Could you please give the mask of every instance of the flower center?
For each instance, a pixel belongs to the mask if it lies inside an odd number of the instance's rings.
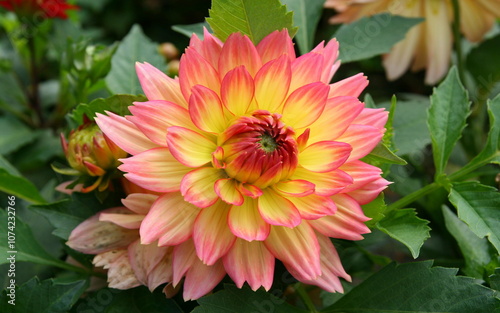
[[[232,123],[218,138],[218,143],[222,150],[220,163],[225,165],[225,170],[228,176],[244,183],[249,183],[264,188],[291,176],[298,164],[298,153],[297,144],[294,137],[295,131],[281,121],[281,115],[263,110],[257,110],[250,116],[242,116]]]

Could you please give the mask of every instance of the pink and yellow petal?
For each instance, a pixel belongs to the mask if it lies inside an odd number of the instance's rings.
[[[188,47],[184,55],[181,57],[179,71],[179,80],[182,93],[185,99],[189,99],[191,95],[191,89],[196,85],[202,85],[218,93],[220,89],[220,83],[219,76],[216,69],[194,49]]]
[[[139,193],[129,194],[125,199],[122,199],[122,204],[130,210],[140,215],[146,215],[151,208],[154,202],[158,199],[158,195]]]
[[[383,130],[388,118],[388,111],[382,108],[378,109],[364,108],[356,118],[352,122],[352,124],[367,125],[375,127],[382,131]]]
[[[128,153],[133,155],[159,146],[146,137],[137,127],[137,126],[125,118],[110,112],[106,112],[108,116],[98,113],[97,112],[95,120],[99,127],[106,135],[110,139],[119,147]]]
[[[350,156],[353,149],[350,144],[344,142],[330,141],[320,141],[322,142],[317,142],[305,148],[299,155],[299,164],[306,169],[315,172],[323,173],[326,172],[330,172],[336,169],[343,164]]]
[[[204,29],[203,40],[200,40],[194,33],[191,38],[189,46],[192,47],[206,60],[215,68],[218,68],[218,61],[222,47],[222,42],[217,38],[210,33],[208,31],[205,27]]]
[[[351,153],[347,160],[347,162],[359,159],[369,154],[375,147],[380,141],[384,133],[384,132],[375,127],[366,125],[357,125],[353,124],[337,139],[339,142],[343,142],[349,144],[352,148]]]
[[[210,89],[201,85],[197,85],[192,88],[192,94],[189,103],[189,114],[194,124],[200,129],[207,132],[216,133],[220,133],[224,131],[226,127],[226,121],[223,107],[218,95]]]
[[[286,197],[303,197],[314,193],[315,185],[307,180],[289,180],[285,181],[282,181],[274,185],[273,188],[281,194]]]
[[[253,78],[262,65],[261,60],[256,48],[248,37],[239,33],[232,33],[227,39],[222,49],[219,60],[218,69],[221,81],[227,73],[237,67],[243,65]]]
[[[249,284],[251,288],[255,291],[262,286],[266,290],[270,290],[273,280],[275,262],[275,258],[268,250],[262,242],[249,242],[240,238],[238,238],[228,253],[223,258],[224,267],[226,271],[238,288],[242,288],[245,281]]]
[[[144,285],[148,285],[148,276],[152,269],[162,260],[166,253],[169,248],[167,247],[159,247],[154,243],[148,245],[144,245],[140,243],[140,239],[128,246],[128,255],[131,266],[138,280]]]
[[[328,215],[332,215],[336,213],[336,206],[332,199],[328,197],[321,196],[312,194],[314,195],[310,195],[302,197],[293,197],[287,198],[292,202],[299,212],[302,218],[302,219],[311,220],[320,218]]]
[[[113,213],[103,213],[99,217],[99,221],[104,222],[111,222],[115,224],[124,228],[131,229],[139,229],[141,223],[144,218],[144,215],[133,214]]]
[[[315,234],[312,228],[306,223],[302,223],[295,228],[291,228],[280,226],[272,226],[271,231],[268,237],[265,241],[265,245],[273,255],[284,263],[291,273],[293,275],[297,274],[306,279],[314,279],[321,274],[320,259],[320,248]]]
[[[244,115],[248,110],[252,101],[254,96],[255,88],[253,79],[244,66],[239,66],[227,73],[222,81],[221,92],[222,103],[227,110],[236,116]]]
[[[159,285],[166,283],[171,283],[173,279],[173,265],[172,267],[173,259],[173,253],[174,247],[168,247],[166,252],[162,260],[160,260],[156,266],[152,268],[148,274],[147,281],[147,286],[151,292],[155,290]]]
[[[183,297],[184,301],[193,300],[197,299],[205,295],[209,292],[223,279],[226,274],[222,261],[219,261],[210,266],[203,264],[200,260],[196,259],[194,263],[187,273],[184,282]]]
[[[284,101],[289,89],[289,85],[292,77],[291,73],[290,60],[287,55],[282,55],[282,56],[265,64],[259,71],[255,77],[255,97],[259,109],[266,110],[270,112],[278,112],[282,107]]]
[[[361,73],[352,76],[344,79],[329,85],[330,87],[328,98],[338,97],[343,96],[348,96],[357,98],[368,85],[368,78]]]
[[[173,102],[182,107],[187,108],[187,103],[182,94],[178,80],[172,79],[155,67],[148,63],[136,63],[136,71],[143,90],[146,96],[149,100],[163,100]]]
[[[190,167],[200,167],[212,161],[212,154],[217,148],[216,144],[211,140],[205,136],[199,133],[189,129],[181,127],[174,126],[168,128],[167,137],[167,143],[171,153],[180,163]]]
[[[272,225],[276,225],[290,227],[294,227],[300,224],[301,220],[299,212],[292,202],[279,194],[270,188],[263,190],[263,195],[258,198],[258,209],[261,216],[266,222]]]
[[[203,167],[192,171],[185,175],[185,176],[181,183],[181,192],[184,197],[185,201],[189,202],[198,207],[205,208],[214,204],[219,198],[219,197],[215,191],[215,182],[218,180],[226,177],[223,170],[217,169],[210,167]]]
[[[283,108],[283,119],[287,125],[296,128],[305,128],[313,123],[320,117],[324,110],[326,103],[328,91],[328,86],[320,82],[316,82],[301,87],[295,90],[287,99]]]
[[[310,52],[301,56],[293,61],[291,67],[292,74],[292,78],[290,84],[289,92],[291,93],[302,86],[317,82],[321,82],[321,78],[323,70],[324,60],[323,55],[314,52]]]
[[[194,222],[200,210],[199,208],[185,201],[179,193],[168,193],[158,198],[158,199],[153,205],[150,211],[141,224],[140,232],[142,244],[150,244],[158,240],[160,245],[177,245],[187,240],[192,234]]]
[[[225,179],[220,179],[215,182],[214,188],[216,193],[224,202],[238,206],[243,204],[244,199],[241,193],[238,188],[238,182],[231,178],[223,178]]]
[[[191,267],[197,262],[201,262],[197,256],[193,241],[189,239],[180,244],[175,246],[173,256],[173,266],[172,264],[173,272],[173,285],[176,286]]]
[[[228,217],[228,225],[234,235],[248,241],[255,241],[253,240],[261,241],[265,240],[269,234],[270,230],[270,225],[264,221],[260,214],[258,209],[257,200],[250,198],[246,198],[244,202],[241,206],[231,206]]]
[[[390,182],[381,177],[377,179],[373,180],[366,184],[358,188],[348,192],[346,192],[349,196],[353,198],[359,203],[363,205],[367,204],[375,199],[390,183]]]
[[[125,159],[121,159],[123,164],[118,167],[121,171],[126,172],[125,177],[132,182],[148,190],[159,192],[172,192],[180,190],[181,181],[186,174],[192,169],[180,163],[173,157],[168,148],[154,148]]]
[[[344,171],[350,175],[353,179],[353,183],[345,188],[341,193],[347,193],[355,190],[375,180],[379,179],[382,173],[381,169],[377,167],[371,165],[358,160],[350,162],[341,166],[339,169]]]
[[[220,201],[210,207],[202,210],[196,219],[193,234],[193,239],[198,257],[205,265],[213,265],[223,256],[228,252],[236,239],[228,226],[227,220],[230,206],[222,201]]]
[[[262,39],[257,46],[257,50],[261,58],[263,64],[264,64],[272,60],[277,59],[285,53],[292,62],[295,58],[295,52],[294,45],[288,33],[288,29],[284,29],[281,31],[275,31],[270,34]]]
[[[313,172],[299,166],[291,177],[291,179],[301,179],[309,181],[315,185],[315,194],[322,196],[330,196],[335,194],[345,189],[348,185],[352,184],[353,180],[348,174],[343,171],[338,169],[330,172],[321,173]]]

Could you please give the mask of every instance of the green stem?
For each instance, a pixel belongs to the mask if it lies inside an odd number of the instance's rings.
[[[452,0],[454,16],[453,29],[453,33],[457,58],[457,63],[459,74],[460,80],[465,84],[465,71],[463,61],[463,55],[461,42],[460,25],[460,8],[458,0]]]
[[[106,278],[106,277],[103,273],[95,272],[91,270],[76,266],[62,261],[57,261],[59,262],[52,262],[49,264],[59,268],[83,274],[88,275],[94,276],[102,278]]]
[[[305,289],[303,284],[299,282],[295,284],[294,288],[308,309],[311,313],[316,313],[318,312],[315,307],[311,299],[307,293]]]
[[[35,39],[33,34],[30,34],[27,41],[28,45],[30,64],[30,68],[31,88],[28,94],[29,95],[30,105],[35,112],[38,118],[39,124],[42,128],[45,123],[39,97],[39,85],[38,68],[36,60],[36,56]]]

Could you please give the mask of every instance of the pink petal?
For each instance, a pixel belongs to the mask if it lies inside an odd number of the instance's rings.
[[[283,118],[287,124],[295,128],[303,128],[308,126],[315,122],[320,116],[322,114],[326,104],[328,90],[328,86],[322,83],[318,82],[303,86],[295,90],[287,99],[283,108]]]
[[[333,200],[328,197],[325,197],[312,194],[314,195],[310,195],[302,197],[290,197],[289,199],[295,206],[299,212],[302,218],[307,220],[316,219],[327,215],[331,215],[335,214],[337,209]]]
[[[221,50],[222,44],[220,40],[212,35],[205,27],[204,30],[204,38],[202,42],[194,33],[190,42],[189,47],[192,47],[215,68],[219,67],[218,66],[218,61]]]
[[[148,63],[140,63],[136,62],[136,71],[143,90],[146,96],[150,100],[163,100],[172,102],[185,108],[187,108],[187,103],[181,92],[178,80],[169,77],[155,67]]]
[[[212,90],[201,85],[197,85],[192,88],[192,94],[189,103],[189,114],[194,124],[200,129],[207,132],[216,133],[222,133],[226,128],[226,120],[225,118],[222,104],[217,94]]]
[[[260,57],[254,45],[248,37],[243,35],[240,33],[232,33],[227,39],[222,49],[219,60],[218,69],[221,81],[229,71],[243,64],[253,78],[262,64]]]
[[[72,231],[66,244],[73,249],[88,254],[96,254],[125,247],[138,238],[138,234],[137,230],[126,229],[110,222],[103,222],[98,220],[101,213],[120,213],[131,214],[131,211],[123,207],[115,207],[100,212],[87,219],[79,225]]]
[[[246,280],[254,292],[255,291],[262,286],[268,291],[272,287],[275,262],[274,256],[270,253],[262,242],[251,242],[238,238],[231,249],[223,258],[224,267],[227,272],[238,288],[241,288]]]
[[[352,124],[344,133],[344,134],[337,139],[337,141],[347,143],[352,147],[352,151],[347,161],[348,162],[359,159],[369,154],[373,149],[379,143],[383,136],[383,132],[376,128],[372,126],[362,125],[358,125]]]
[[[244,115],[247,111],[254,97],[255,88],[253,79],[244,66],[239,66],[227,73],[222,81],[221,92],[221,97],[225,108],[235,115],[238,116]]]
[[[314,52],[310,52],[301,56],[293,61],[291,69],[292,71],[292,78],[290,84],[290,93],[291,93],[302,86],[321,81],[322,71],[323,71],[324,59],[323,55]]]
[[[148,276],[152,269],[162,260],[166,253],[169,247],[159,247],[154,243],[148,245],[144,245],[140,243],[140,239],[128,246],[128,255],[131,266],[138,280],[144,285],[148,285]]]
[[[287,55],[283,55],[275,60],[273,60],[267,63],[260,69],[255,77],[255,96],[259,109],[266,110],[270,112],[276,112],[281,109],[286,96],[288,94],[289,86],[291,79],[291,71],[290,60]]]
[[[192,233],[195,218],[199,212],[198,208],[187,202],[183,198],[179,193],[169,193],[159,197],[152,207],[150,211],[143,221],[140,230],[142,244],[149,244],[159,240],[159,245],[176,245],[181,243],[188,239]]]
[[[158,192],[172,192],[180,190],[181,179],[192,169],[180,163],[173,157],[168,148],[156,148],[135,155],[125,159],[120,160],[124,163],[118,167],[121,171],[126,172],[125,177],[132,182],[146,189]]]
[[[341,191],[353,182],[352,178],[346,173],[338,169],[333,171],[329,172],[322,173],[312,172],[304,168],[299,167],[295,171],[291,178],[292,179],[303,179],[309,181],[315,185],[315,194],[322,196],[330,196],[335,194]]]
[[[173,126],[180,126],[192,129],[195,129],[188,112],[185,108],[171,102],[156,100],[158,101],[139,102],[135,102],[133,106],[128,107],[133,115],[134,116],[126,116],[127,120],[133,122],[150,140],[159,145],[165,147],[167,146],[166,137],[168,127]]]
[[[215,191],[215,183],[216,181],[225,177],[223,170],[217,169],[210,167],[202,167],[187,173],[181,183],[181,192],[185,200],[200,208],[205,208],[214,204],[219,198],[219,197]]]
[[[159,261],[157,265],[151,269],[148,275],[148,279],[147,284],[148,287],[151,292],[155,290],[158,286],[164,283],[168,283],[172,282],[173,278],[173,265],[172,267],[173,259],[173,253],[174,247],[167,247],[167,251],[164,256],[163,259]]]
[[[337,212],[333,215],[320,218],[316,220],[309,220],[309,224],[322,234],[328,237],[350,240],[360,240],[364,238],[360,234],[370,233],[370,229],[363,223],[369,220],[369,218],[365,216],[358,202],[352,198],[344,194],[338,194],[332,197],[337,207]]]
[[[366,87],[368,85],[368,81],[367,77],[363,75],[363,72],[358,74],[354,75],[334,83],[330,85],[330,88],[328,98],[343,96],[348,96],[357,98],[362,92]]]
[[[272,226],[270,234],[265,242],[266,246],[273,255],[282,261],[293,275],[297,274],[304,278],[310,279],[314,279],[321,274],[320,261],[320,248],[315,234],[312,228],[306,223],[302,223],[294,228],[278,226]]]
[[[236,239],[229,228],[227,222],[229,210],[229,206],[223,202],[219,201],[214,205],[208,208],[202,210],[196,219],[193,234],[193,239],[198,257],[202,260],[204,264],[213,265],[219,259],[227,253]]]
[[[299,213],[297,209],[290,200],[287,199],[280,195],[272,189],[263,190],[263,195],[258,198],[258,209],[260,214],[264,220],[268,223],[272,225],[277,225],[290,227],[294,227],[300,224],[301,218]]]
[[[331,39],[327,44],[325,48],[324,42],[321,43],[310,52],[313,52],[322,54],[324,58],[324,62],[321,77],[321,81],[328,84],[331,80],[338,67],[335,63],[336,63],[339,52],[339,45],[336,39]]]
[[[388,114],[389,112],[382,108],[378,109],[364,108],[358,116],[353,120],[352,124],[369,125],[377,128],[383,130],[388,118]]]
[[[130,194],[124,199],[122,199],[122,204],[130,210],[138,214],[142,215],[146,215],[149,211],[154,202],[157,200],[158,196],[150,194],[134,193],[135,194]]]
[[[190,167],[200,167],[212,161],[212,154],[216,149],[217,147],[214,142],[197,132],[186,128],[173,126],[168,128],[167,139],[167,143],[171,153],[180,163]]]
[[[174,247],[173,262],[173,282],[172,280],[174,286],[178,284],[189,269],[197,262],[201,262],[197,256],[196,253],[193,241],[190,239]]]
[[[270,225],[263,220],[258,210],[257,201],[247,197],[241,206],[237,206],[233,205],[230,209],[228,217],[228,225],[234,235],[239,237],[248,241],[258,240],[259,241],[265,240],[269,234],[270,229]]]
[[[375,199],[390,183],[380,176],[378,179],[370,181],[370,182],[354,190],[348,192],[349,195],[362,205],[367,204]]]
[[[106,135],[110,139],[123,150],[133,155],[154,148],[158,147],[158,145],[149,140],[134,124],[125,118],[110,112],[106,112],[108,116],[98,113],[97,112],[95,120],[99,127]]]
[[[344,163],[349,158],[352,148],[350,145],[343,142],[331,141],[320,141],[322,142],[317,142],[305,148],[299,155],[299,164],[308,170],[321,173],[330,172],[336,169]]]
[[[353,183],[344,189],[341,193],[347,193],[351,191],[355,190],[373,181],[379,179],[382,172],[380,168],[373,166],[358,160],[350,162],[341,166],[340,169],[344,171],[350,175],[353,179]]]
[[[205,295],[209,292],[227,275],[221,260],[211,266],[207,266],[197,259],[187,273],[184,283],[183,297],[184,301],[193,300],[197,299]]]
[[[275,31],[265,37],[261,40],[257,46],[257,50],[262,60],[263,65],[264,64],[279,57],[285,53],[292,62],[295,58],[295,54],[294,45],[288,33],[288,29],[284,29],[280,31]]]
[[[115,224],[124,228],[131,229],[139,229],[141,223],[144,218],[144,215],[140,215],[131,213],[132,214],[127,214],[119,213],[121,214],[111,213],[106,213],[102,212],[99,218],[99,221],[104,222],[111,222]]]
[[[219,76],[215,68],[195,50],[192,48],[188,47],[184,55],[181,57],[179,71],[179,80],[182,93],[185,99],[189,99],[191,94],[192,87],[196,85],[202,85],[218,93],[220,89],[220,83]]]

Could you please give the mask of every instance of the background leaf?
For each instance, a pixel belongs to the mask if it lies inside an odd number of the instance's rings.
[[[467,275],[476,278],[483,279],[484,269],[491,260],[491,258],[488,252],[488,241],[484,238],[480,238],[473,233],[466,224],[459,219],[448,207],[443,206],[442,211],[444,216],[446,228],[455,239],[456,240],[465,260],[466,265],[464,271]]]
[[[172,28],[173,30],[186,36],[190,38],[191,37],[193,33],[197,35],[199,39],[203,40],[204,36],[203,27],[207,28],[207,30],[211,32],[211,30],[210,25],[206,22],[202,22],[200,23],[191,24],[185,25],[173,25]]]
[[[428,121],[428,125],[431,137],[434,162],[436,169],[436,177],[443,173],[452,151],[462,132],[466,125],[466,120],[470,112],[470,104],[467,92],[460,81],[457,69],[453,67],[448,74],[446,78],[434,91],[431,97],[431,105],[429,109]]]
[[[500,193],[493,187],[482,185],[476,182],[462,182],[460,183],[454,183],[449,195],[449,200],[457,209],[459,218],[466,223],[475,234],[481,238],[487,236],[489,241],[493,244],[500,254]]]
[[[430,229],[427,225],[429,221],[417,217],[416,213],[414,209],[400,209],[391,211],[385,214],[386,216],[377,223],[376,227],[391,237],[399,241],[408,247],[413,257],[417,259],[421,247],[426,239],[430,237]]]
[[[307,311],[294,307],[287,303],[282,299],[275,296],[271,293],[278,294],[283,294],[280,290],[268,293],[262,290],[262,288],[254,292],[246,286],[240,289],[233,285],[225,284],[223,290],[212,295],[203,297],[197,300],[200,306],[194,309],[191,313],[232,313],[236,312],[241,313],[267,312],[280,313],[306,313]]]
[[[2,135],[0,138],[0,154],[6,155],[16,150],[22,146],[31,142],[36,138],[36,134],[30,129],[18,120],[16,119],[5,116],[1,116],[0,119],[0,132]]]
[[[294,25],[299,28],[295,37],[300,53],[304,54],[312,50],[314,37],[317,25],[320,19],[323,9],[324,0],[282,0],[281,2],[286,5],[288,10],[293,11],[293,15]]]
[[[339,54],[340,53],[339,59],[344,63],[370,58],[374,56],[389,52],[392,46],[404,38],[409,29],[423,21],[423,18],[409,18],[384,13],[362,18],[350,24],[343,24],[333,36],[340,42]]]
[[[494,37],[484,41],[472,49],[468,55],[466,60],[467,68],[473,75],[479,85],[484,88],[490,88],[493,83],[500,80],[500,60],[498,57],[498,48],[500,45],[500,34]]]
[[[71,307],[83,293],[87,287],[87,282],[84,280],[68,283],[56,283],[51,279],[40,282],[38,278],[35,277],[30,280],[21,286],[16,288],[15,295],[15,306],[8,303],[11,298],[6,295],[6,290],[3,291],[0,300],[0,312],[23,313],[31,312],[44,313],[67,313]]]
[[[37,204],[44,203],[46,202],[40,194],[34,184],[30,181],[23,177],[10,174],[6,169],[0,168],[0,190],[4,192]]]
[[[134,95],[143,93],[138,80],[135,70],[135,62],[148,62],[162,71],[167,67],[164,58],[158,52],[158,45],[145,36],[140,26],[134,25],[130,31],[120,44],[116,52],[111,59],[112,67],[105,79],[107,85],[110,91],[114,94],[132,94]]]
[[[267,35],[276,30],[281,30],[286,27],[291,37],[297,32],[297,28],[293,26],[293,12],[287,12],[287,8],[277,0],[212,0],[212,7],[209,11],[210,17],[206,19],[213,30],[215,35],[223,41],[225,41],[231,33],[240,32],[248,36],[254,44],[257,44]]]
[[[370,277],[345,295],[331,307],[320,311],[327,313],[339,312],[360,313],[384,313],[388,312],[401,313],[445,312],[464,313],[491,313],[500,307],[500,300],[495,297],[495,291],[474,283],[474,278],[455,276],[458,270],[447,268],[437,267],[431,268],[432,261],[398,264],[392,263]]]

